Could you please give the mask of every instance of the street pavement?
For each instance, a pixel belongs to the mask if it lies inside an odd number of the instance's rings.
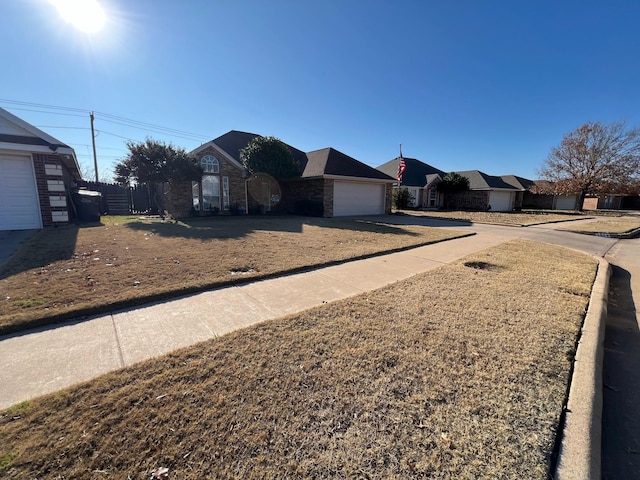
[[[610,286],[607,323],[605,332],[603,374],[602,457],[602,478],[606,480],[623,479],[640,479],[640,385],[640,331],[638,321],[640,317],[640,238],[626,240],[621,240],[608,252],[606,259],[612,264],[612,274]]]

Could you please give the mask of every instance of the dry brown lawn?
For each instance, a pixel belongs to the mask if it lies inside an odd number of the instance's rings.
[[[581,222],[577,224],[562,228],[562,230],[582,233],[621,234],[629,233],[640,228],[640,217],[607,217],[591,222]]]
[[[376,254],[431,243],[465,235],[457,232],[418,226],[399,226],[348,219],[326,219],[295,217],[221,217],[174,223],[123,217],[103,217],[104,225],[80,228],[76,226],[42,230],[33,237],[0,270],[0,333],[63,319],[222,285]]]
[[[598,262],[593,258],[568,249],[520,240],[487,250],[446,266],[375,291],[243,330],[105,376],[74,388],[18,405],[0,414],[0,473],[9,478],[147,478],[155,467],[168,467],[170,479],[231,478],[428,478],[473,479],[480,478],[549,479],[550,459],[566,392],[571,362]]]
[[[439,219],[444,219],[457,220],[478,223],[514,226],[527,226],[548,223],[570,221],[582,218],[574,212],[570,213],[551,213],[544,211],[534,213],[512,212],[491,212],[457,211],[404,211],[402,212],[410,215],[431,217]]]

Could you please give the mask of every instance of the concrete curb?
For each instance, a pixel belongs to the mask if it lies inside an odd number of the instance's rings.
[[[576,353],[559,453],[554,478],[558,480],[596,480],[601,478],[601,436],[603,385],[602,376],[605,326],[607,315],[608,294],[611,271],[609,263],[603,259],[599,259],[598,272],[592,289],[590,301],[582,329]]]

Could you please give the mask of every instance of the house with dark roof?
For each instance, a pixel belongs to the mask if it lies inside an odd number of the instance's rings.
[[[73,218],[73,206],[69,201],[71,192],[81,177],[80,171],[75,152],[71,147],[5,110],[0,107],[0,230],[19,230],[34,229],[66,223]]]
[[[435,209],[440,208],[443,204],[443,195],[438,191],[437,186],[444,176],[445,172],[414,158],[407,158],[403,157],[405,164],[405,168],[398,186],[407,189],[413,199],[411,207],[426,209]],[[392,177],[396,177],[400,160],[400,156],[393,159],[377,167],[378,170]]]
[[[500,177],[505,181],[513,186],[522,190],[520,203],[521,208],[534,209],[565,210],[576,210],[578,199],[578,195],[559,195],[543,193],[538,193],[538,191],[550,191],[550,182],[543,180],[537,180],[533,181],[521,177],[510,175]]]
[[[279,181],[281,193],[278,204],[273,211],[280,213],[310,214],[327,217],[355,215],[388,214],[391,210],[391,192],[395,179],[333,148],[327,148],[306,153],[285,143],[300,166],[300,177]],[[191,197],[194,209],[201,212],[216,209],[220,212],[228,212],[234,207],[249,212],[258,205],[247,189],[248,174],[240,159],[240,151],[259,135],[233,130],[189,152],[198,158],[204,171],[202,182],[193,184]]]
[[[447,199],[448,207],[453,209],[491,211],[511,211],[521,207],[523,188],[507,182],[502,177],[492,176],[478,170],[472,170],[468,171],[461,171],[455,172],[469,180],[469,191],[458,193],[452,195]]]

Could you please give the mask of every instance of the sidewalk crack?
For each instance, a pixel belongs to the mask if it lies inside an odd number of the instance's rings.
[[[115,319],[113,315],[114,314],[110,314],[111,322],[113,327],[118,353],[119,358],[120,362],[120,367],[123,368],[126,366],[119,337],[118,331],[115,323]]]

